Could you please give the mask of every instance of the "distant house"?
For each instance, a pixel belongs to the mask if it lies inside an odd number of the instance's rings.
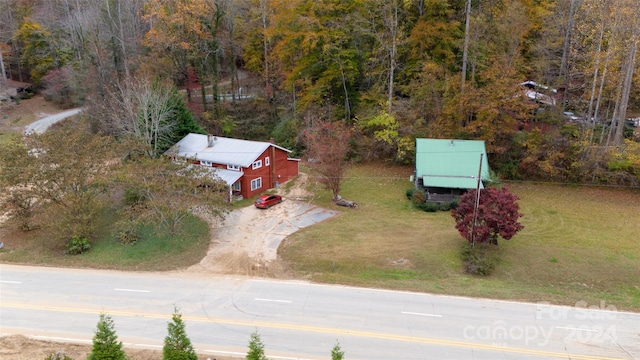
[[[0,86],[0,96],[0,100],[4,101],[10,99],[14,99],[19,97],[24,98],[28,97],[28,94],[33,92],[33,88],[32,84],[16,81],[11,79],[7,79],[6,86]],[[2,84],[1,79],[0,80],[0,85]]]
[[[474,140],[432,139],[416,139],[416,166],[414,179],[416,187],[425,189],[428,201],[450,201],[459,196],[470,189],[475,189],[478,183],[477,179],[482,155],[482,163],[480,188],[484,187],[483,182],[490,180],[490,174],[484,141]]]
[[[244,198],[249,198],[276,186],[298,175],[298,169],[299,159],[289,158],[290,151],[271,142],[253,141],[190,133],[174,145],[166,154],[173,157],[185,159],[190,162],[211,168],[211,175],[221,179],[229,185],[231,193],[235,196],[240,195]]]
[[[519,84],[525,88],[524,93],[527,98],[532,101],[545,105],[555,106],[558,100],[561,98],[557,90],[544,85],[542,85],[530,80],[529,80]]]

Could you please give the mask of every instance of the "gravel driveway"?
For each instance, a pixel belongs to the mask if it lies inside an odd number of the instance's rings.
[[[277,249],[284,238],[300,229],[317,223],[335,216],[339,212],[318,207],[305,202],[284,198],[284,202],[266,210],[258,209],[253,206],[237,209],[228,214],[223,222],[212,223],[212,240],[207,254],[200,263],[191,267],[186,271],[249,275],[267,272],[270,264],[277,259]]]
[[[72,109],[56,114],[45,117],[30,124],[25,127],[25,134],[33,133],[42,134],[52,125],[71,116],[78,114],[83,110],[79,108],[75,108],[77,109]]]

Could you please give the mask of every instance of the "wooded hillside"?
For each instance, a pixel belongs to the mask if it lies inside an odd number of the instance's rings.
[[[640,116],[640,94],[637,49],[640,39],[640,0],[151,0],[0,0],[0,48],[6,79],[0,76],[0,84],[5,88],[9,80],[33,83],[43,94],[64,107],[86,106],[95,129],[116,136],[126,130],[126,119],[139,116],[139,104],[167,103],[175,86],[200,125],[209,133],[262,140],[271,138],[303,155],[302,133],[317,122],[341,122],[354,130],[351,159],[385,159],[401,163],[413,162],[415,137],[486,139],[492,169],[505,178],[640,186],[640,145],[632,117]]]

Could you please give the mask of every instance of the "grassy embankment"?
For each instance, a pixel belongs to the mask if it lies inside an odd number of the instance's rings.
[[[176,235],[171,235],[165,231],[161,231],[151,226],[144,226],[140,228],[141,239],[134,244],[128,245],[121,244],[115,236],[112,225],[116,220],[116,212],[112,210],[105,210],[102,215],[97,238],[93,241],[91,250],[83,254],[70,256],[64,255],[65,247],[58,241],[51,241],[49,231],[45,228],[24,233],[19,230],[15,230],[6,235],[9,239],[5,240],[11,251],[5,251],[0,258],[4,262],[8,262],[52,266],[125,270],[154,271],[171,270],[185,267],[198,263],[206,253],[209,245],[209,227],[207,223],[197,217],[188,217],[181,225]]]
[[[405,197],[405,190],[411,186],[408,179],[412,169],[379,165],[355,167],[348,172],[342,193],[344,197],[359,202],[359,209],[342,209],[339,216],[291,235],[280,249],[281,255],[298,274],[314,281],[468,296],[531,301],[544,301],[572,305],[580,301],[599,306],[601,301],[622,309],[640,310],[640,222],[635,219],[640,213],[640,191],[628,190],[511,183],[510,188],[519,196],[525,229],[509,241],[500,241],[501,261],[492,275],[485,277],[467,275],[461,270],[460,249],[467,243],[457,232],[449,212],[428,213],[415,209]],[[328,193],[319,190],[315,199],[319,205],[334,208]]]

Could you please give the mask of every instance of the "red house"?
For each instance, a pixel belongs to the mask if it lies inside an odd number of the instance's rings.
[[[271,142],[253,141],[190,133],[173,146],[169,151],[172,156],[180,157],[201,165],[213,168],[213,174],[226,182],[234,195],[240,195],[244,198],[249,198],[263,192],[267,189],[276,187],[286,181],[298,175],[298,169],[299,159],[289,158],[290,151]]]

